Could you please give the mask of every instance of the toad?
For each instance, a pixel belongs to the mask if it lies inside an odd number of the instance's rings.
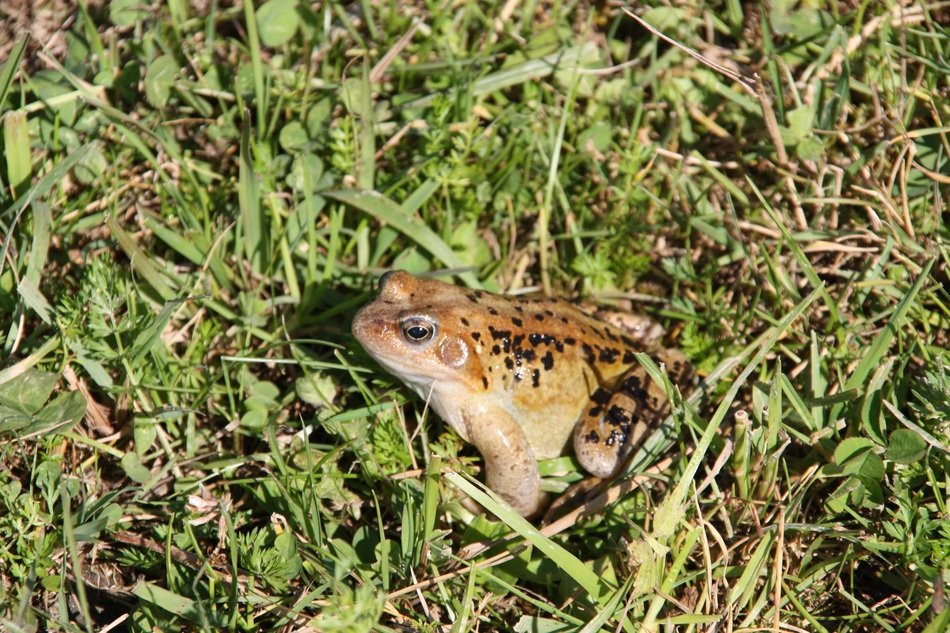
[[[417,277],[403,271],[390,271],[379,278],[378,297],[358,311],[351,326],[355,336],[370,355],[415,392],[466,441],[474,445],[484,458],[487,484],[525,517],[532,517],[544,507],[537,461],[561,456],[572,442],[577,461],[591,474],[605,479],[616,475],[627,459],[670,410],[664,389],[637,363],[635,352],[645,352],[664,365],[673,384],[687,388],[694,370],[682,352],[644,341],[615,326],[597,320],[569,303],[552,299],[502,296]]]

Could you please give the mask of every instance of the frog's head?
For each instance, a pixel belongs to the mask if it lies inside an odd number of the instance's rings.
[[[352,331],[365,350],[385,368],[424,398],[446,389],[460,388],[481,390],[487,388],[479,360],[473,350],[474,344],[466,327],[467,321],[462,312],[467,306],[463,289],[438,281],[418,278],[404,271],[391,271],[380,277],[377,298],[360,309],[353,320]]]

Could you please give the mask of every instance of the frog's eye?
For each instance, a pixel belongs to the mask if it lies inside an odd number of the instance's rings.
[[[428,342],[434,337],[436,330],[436,325],[428,319],[417,317],[404,320],[402,324],[402,332],[404,337],[409,343],[418,344]]]

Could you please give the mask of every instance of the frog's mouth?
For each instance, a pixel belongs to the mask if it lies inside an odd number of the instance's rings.
[[[395,362],[377,353],[369,352],[385,370],[396,377],[423,399],[428,399],[435,387],[437,379],[430,375],[413,372],[410,365],[408,365],[403,362]]]

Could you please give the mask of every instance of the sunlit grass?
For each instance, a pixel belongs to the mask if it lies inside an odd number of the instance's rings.
[[[497,630],[690,630],[943,631],[950,623],[942,592],[950,549],[946,502],[950,411],[947,216],[950,162],[946,11],[921,5],[738,3],[634,7],[664,40],[612,6],[550,3],[317,4],[273,0],[253,6],[171,2],[152,9],[131,2],[53,9],[63,26],[2,47],[0,70],[0,540],[0,629],[5,630]],[[479,484],[481,458],[364,353],[348,331],[351,317],[372,295],[377,274],[392,268],[450,272],[458,284],[495,291],[539,290],[650,315],[666,327],[665,343],[687,353],[703,379],[634,458],[629,473],[594,493],[589,507],[548,524],[526,522]],[[545,490],[561,493],[584,479],[583,470],[568,456],[541,464]]]

